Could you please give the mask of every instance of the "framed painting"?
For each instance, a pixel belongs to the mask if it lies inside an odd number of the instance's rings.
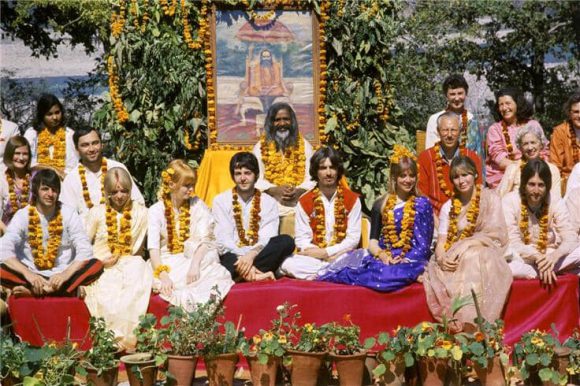
[[[318,19],[313,9],[301,9],[294,7],[272,10],[264,9],[248,11],[218,3],[212,7],[210,35],[213,69],[212,73],[214,94],[208,96],[208,106],[216,106],[207,114],[214,114],[213,118],[208,119],[210,134],[209,138],[211,146],[250,146],[256,143],[263,132],[268,109],[273,103],[284,102],[290,104],[296,113],[300,131],[314,146],[319,144],[318,126],[319,122],[318,108],[320,75]]]

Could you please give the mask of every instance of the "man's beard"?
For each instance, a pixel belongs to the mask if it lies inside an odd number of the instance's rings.
[[[283,151],[287,148],[296,145],[296,139],[294,135],[292,135],[290,127],[287,127],[285,131],[276,130],[273,136],[273,138],[277,145],[277,147]]]
[[[261,60],[260,58],[260,66],[263,67],[267,67],[269,68],[273,66],[273,63],[271,58],[266,59],[262,58]]]

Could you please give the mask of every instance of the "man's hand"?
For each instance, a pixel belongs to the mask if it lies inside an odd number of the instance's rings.
[[[283,197],[285,190],[285,186],[274,186],[264,191],[269,195],[272,196],[276,201],[281,202],[283,201]]]
[[[192,261],[190,265],[190,267],[186,276],[186,284],[190,284],[198,280],[200,275],[200,262],[198,261]]]
[[[33,294],[37,296],[41,296],[45,293],[44,288],[50,286],[48,280],[37,274],[33,273],[29,271],[25,274],[24,274],[26,281],[30,283]]]
[[[329,256],[327,252],[326,249],[322,248],[315,247],[311,247],[300,251],[300,254],[322,260],[326,260],[330,257]]]
[[[161,272],[160,276],[159,274],[160,285],[159,289],[160,293],[166,296],[170,296],[172,294],[174,287],[174,285],[167,272]]]
[[[60,272],[50,277],[48,283],[49,286],[52,287],[53,292],[55,292],[59,290],[62,286],[67,279],[68,281],[69,275],[65,273],[67,272]]]
[[[252,270],[254,258],[258,255],[252,249],[244,255],[239,257],[235,264],[236,270],[240,276],[245,277],[249,275]]]
[[[541,256],[536,259],[536,264],[539,271],[540,280],[544,285],[549,286],[553,285],[557,280],[556,274],[554,270],[554,267],[557,260],[553,257],[542,254]]]
[[[111,255],[111,256],[104,260],[103,259],[103,264],[104,268],[109,268],[115,265],[118,261],[120,257],[119,255]]]

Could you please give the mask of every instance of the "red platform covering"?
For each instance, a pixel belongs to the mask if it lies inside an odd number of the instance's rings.
[[[344,314],[351,314],[353,323],[360,325],[363,339],[380,331],[391,331],[399,325],[412,326],[422,321],[432,321],[426,302],[423,285],[415,284],[395,292],[386,294],[359,287],[326,283],[283,279],[276,282],[248,283],[236,284],[225,299],[226,319],[237,322],[240,315],[248,336],[270,325],[270,320],[276,316],[275,308],[286,301],[297,306],[302,315],[302,321],[321,323],[342,319]],[[568,337],[580,321],[579,284],[576,275],[559,276],[558,286],[549,291],[541,287],[538,280],[515,280],[507,303],[504,317],[506,328],[506,343],[511,344],[518,340],[521,334],[534,328],[547,329],[554,323],[562,339]],[[89,313],[83,302],[76,298],[22,298],[18,299],[10,298],[9,311],[13,321],[15,332],[24,340],[36,345],[42,345],[40,330],[45,338],[51,340],[63,340],[66,332],[67,316],[71,321],[71,340],[82,341],[88,328]],[[148,311],[160,316],[166,313],[167,303],[158,296],[152,296]],[[84,348],[90,344],[85,341]],[[38,329],[34,321],[38,321]]]

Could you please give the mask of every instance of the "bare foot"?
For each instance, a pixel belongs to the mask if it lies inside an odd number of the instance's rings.
[[[416,281],[419,283],[423,283],[424,279],[424,274],[422,274],[418,276]]]
[[[254,277],[254,280],[257,281],[265,281],[269,280],[274,281],[276,280],[274,273],[269,271],[270,272],[263,273],[258,271]]]
[[[16,298],[25,297],[32,297],[33,295],[32,291],[29,289],[23,286],[17,286],[12,289],[12,295],[16,297]]]

